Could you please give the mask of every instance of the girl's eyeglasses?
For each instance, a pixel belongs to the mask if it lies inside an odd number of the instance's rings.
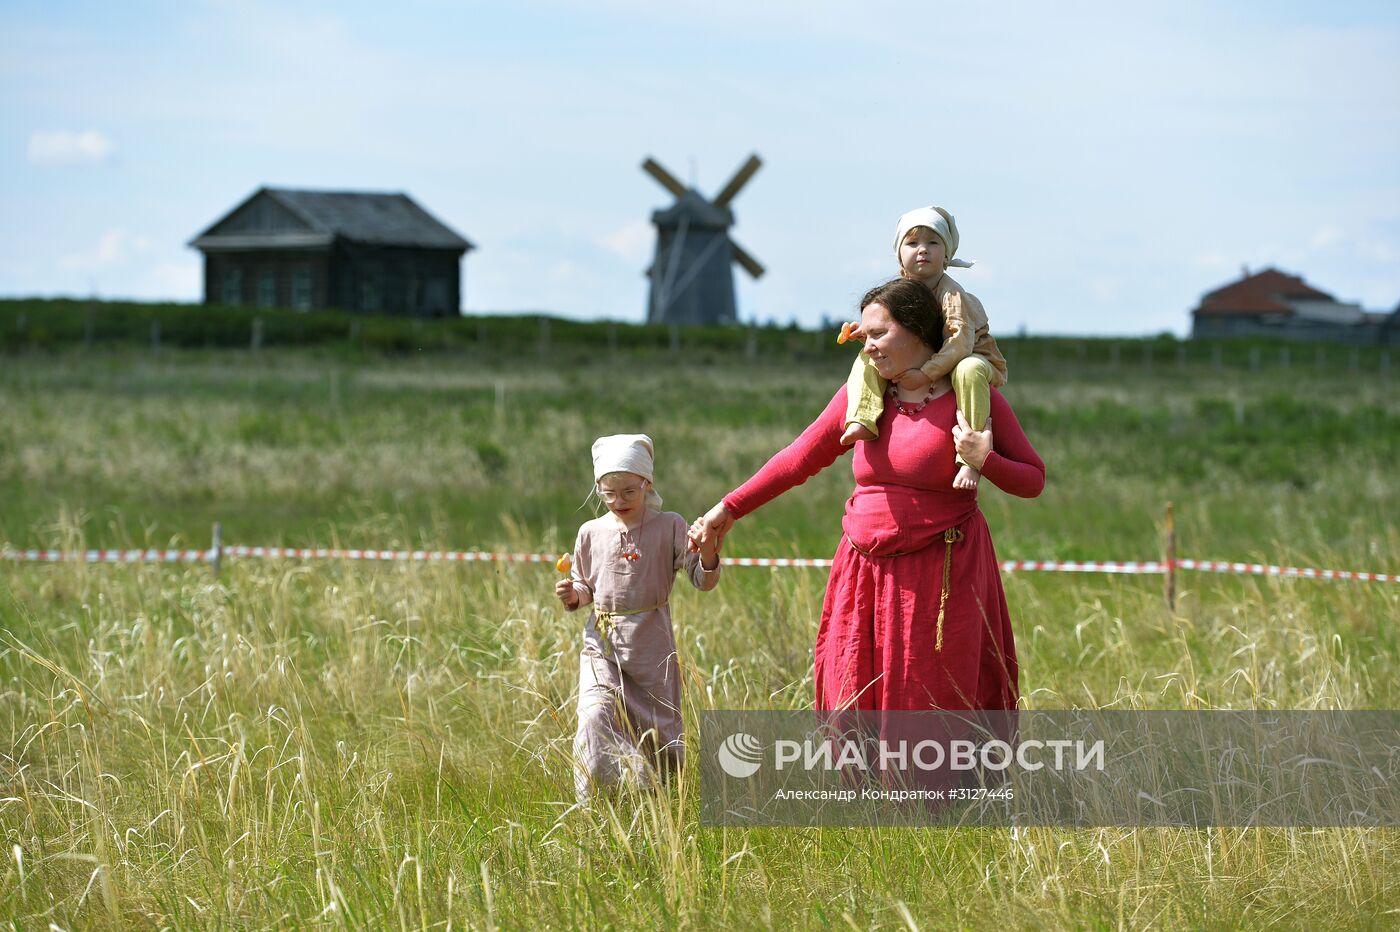
[[[613,490],[603,489],[599,490],[599,494],[603,501],[609,504],[613,504],[620,501],[627,502],[634,501],[644,490],[645,486],[637,486],[620,490]]]

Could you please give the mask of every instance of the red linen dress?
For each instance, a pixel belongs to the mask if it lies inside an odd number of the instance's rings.
[[[1012,709],[1018,703],[1018,670],[1013,635],[993,543],[974,491],[954,490],[955,452],[951,431],[956,422],[956,396],[950,390],[909,415],[899,411],[888,395],[877,440],[854,444],[853,467],[856,486],[845,507],[842,538],[829,575],[815,652],[816,709],[905,710]],[[833,463],[847,448],[839,443],[848,398],[844,385],[817,418],[797,439],[723,500],[726,508],[739,519]],[[981,471],[983,479],[1016,496],[1037,497],[1044,485],[1044,466],[1002,394],[991,390],[992,449]],[[946,563],[948,580],[940,649],[936,630]],[[945,530],[961,530],[961,539],[948,545]]]

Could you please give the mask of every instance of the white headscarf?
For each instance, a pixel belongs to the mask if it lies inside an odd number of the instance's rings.
[[[969,268],[973,266],[974,262],[954,258],[959,245],[959,236],[953,216],[941,207],[930,206],[913,209],[899,217],[894,244],[894,251],[898,262],[900,247],[909,231],[920,226],[928,227],[936,232],[944,241],[948,267]]]
[[[652,482],[654,469],[654,446],[650,437],[644,434],[618,434],[598,438],[592,445],[592,453],[595,483],[609,473],[620,472],[634,473]],[[648,489],[645,504],[659,511],[663,500],[652,483]]]

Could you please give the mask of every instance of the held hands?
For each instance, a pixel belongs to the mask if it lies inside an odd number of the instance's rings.
[[[959,408],[957,414],[957,425],[952,428],[952,435],[957,453],[974,469],[981,470],[993,447],[992,420],[989,416],[982,431],[973,431]]]
[[[712,567],[712,561],[716,561],[724,538],[732,527],[735,520],[721,502],[691,525],[687,534],[687,546],[690,551],[701,553],[703,564]]]
[[[558,580],[555,587],[555,593],[567,610],[576,610],[580,603],[580,597],[570,578]]]

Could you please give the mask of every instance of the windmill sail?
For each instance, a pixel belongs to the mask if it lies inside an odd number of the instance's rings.
[[[656,254],[648,274],[651,283],[647,320],[654,323],[703,324],[731,323],[737,319],[732,266],[737,263],[756,279],[765,272],[761,264],[729,238],[728,229],[734,225],[734,216],[728,205],[762,164],[755,154],[738,170],[713,201],[680,183],[673,175],[649,156],[641,167],[677,198],[672,207],[654,212],[651,219],[657,230]]]

